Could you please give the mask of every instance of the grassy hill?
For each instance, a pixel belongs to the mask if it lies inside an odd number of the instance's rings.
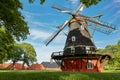
[[[3,71],[4,70],[0,71],[0,80],[120,80],[120,72],[112,72],[96,73],[89,73],[73,72],[68,72],[52,71],[7,71],[5,70]]]

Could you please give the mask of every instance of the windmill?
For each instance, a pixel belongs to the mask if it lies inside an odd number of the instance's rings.
[[[72,71],[89,72],[101,72],[102,70],[103,65],[111,58],[111,56],[103,54],[97,53],[97,50],[95,45],[93,41],[92,42],[92,37],[94,34],[94,33],[96,30],[107,34],[111,33],[114,29],[115,31],[115,27],[105,23],[102,22],[98,19],[103,15],[101,14],[94,16],[90,17],[82,15],[83,14],[78,14],[79,11],[83,9],[84,5],[83,4],[79,4],[81,5],[76,9],[77,10],[73,13],[70,11],[57,6],[52,6],[52,8],[56,9],[62,12],[72,15],[70,19],[65,21],[64,24],[58,27],[58,31],[53,34],[46,42],[46,46],[63,30],[68,24],[69,28],[69,29],[65,45],[64,50],[59,52],[53,52],[51,56],[51,58],[55,60],[61,67],[62,71]],[[93,31],[94,29],[92,36],[90,33],[88,27],[93,28]],[[94,24],[94,28],[93,26]]]

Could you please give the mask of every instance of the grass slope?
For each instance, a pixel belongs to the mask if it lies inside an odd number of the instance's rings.
[[[120,80],[120,72],[113,72],[97,73],[89,73],[73,72],[68,72],[52,71],[0,71],[0,80]]]

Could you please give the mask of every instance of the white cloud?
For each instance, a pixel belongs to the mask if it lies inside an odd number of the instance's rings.
[[[111,16],[112,18],[109,22],[109,23],[113,23],[119,20],[120,18],[120,11],[119,10],[117,11]],[[118,23],[118,25],[119,25],[119,24]]]
[[[37,15],[37,17],[44,16],[53,16],[58,14],[52,13],[39,13],[31,12],[23,10],[21,11],[25,16],[29,16],[28,15],[32,17],[32,16],[36,17]]]
[[[111,18],[111,20],[109,20],[109,23],[113,23],[113,24],[118,21],[119,18],[120,20],[120,0],[113,0],[111,1],[109,1],[111,2],[103,7],[104,12],[105,10],[109,10],[105,13],[108,13],[107,17]],[[111,13],[113,14],[108,14]],[[114,12],[113,13],[113,11],[114,11]]]
[[[45,40],[47,39],[53,34],[55,33],[51,32],[42,30],[32,29],[30,29],[30,35],[32,38],[32,40],[38,40],[36,39]],[[61,42],[66,40],[66,37],[63,33],[59,33],[54,40],[54,43],[62,43],[60,42],[64,43],[63,42]]]
[[[38,26],[45,26],[47,24],[43,23],[36,21],[32,21],[31,23]]]
[[[55,30],[55,27],[54,27],[56,24],[56,22],[46,23],[48,22],[42,22],[38,21],[40,22],[36,21],[31,21],[30,23],[36,26],[47,28],[50,28],[52,31],[53,27]]]
[[[32,44],[37,54],[37,58],[36,56],[38,63],[40,63],[44,61],[50,61],[51,58],[51,54],[54,52],[62,51],[64,47],[64,45],[58,45],[60,46],[56,45],[52,45],[44,46],[46,45],[41,43],[30,41],[26,41],[28,40],[24,41],[25,42]]]
[[[114,0],[115,3],[120,3],[120,0]]]
[[[70,0],[72,4],[73,5],[74,5],[78,4],[79,0]]]
[[[40,16],[40,14],[27,11],[22,10],[21,12],[26,15],[36,16]]]
[[[53,45],[55,46],[51,45],[48,45],[50,46],[43,46],[35,47],[37,54],[37,59],[39,63],[43,61],[50,61],[51,55],[54,51],[55,52],[62,51],[64,46],[65,45],[61,46],[55,45],[57,46]]]
[[[37,59],[40,64],[42,61],[49,61],[51,57],[52,52],[55,52],[62,51],[64,47],[66,39],[66,37],[63,33],[59,33],[61,34],[57,34],[59,35],[51,42],[52,43],[47,46],[44,45],[46,44],[41,43],[37,44],[39,43],[37,42],[30,40],[32,41],[27,41],[25,42],[31,43],[34,47],[37,54]],[[41,40],[44,40],[48,38],[50,36],[51,36],[52,33],[46,31],[40,30],[32,29],[30,30],[31,36],[30,34],[31,37],[28,38],[31,38],[32,36],[32,39],[35,40],[39,40],[37,39]]]
[[[34,29],[30,29],[30,36],[34,37],[32,38],[33,40],[40,39],[44,40],[50,36],[51,34],[51,33],[46,31]]]

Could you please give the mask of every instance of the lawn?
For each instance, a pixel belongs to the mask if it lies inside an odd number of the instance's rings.
[[[23,70],[19,71],[9,71],[3,70],[1,71],[0,72],[0,80],[120,80],[120,72],[112,72],[96,73],[89,73],[73,72],[68,72],[52,71],[21,71]]]

